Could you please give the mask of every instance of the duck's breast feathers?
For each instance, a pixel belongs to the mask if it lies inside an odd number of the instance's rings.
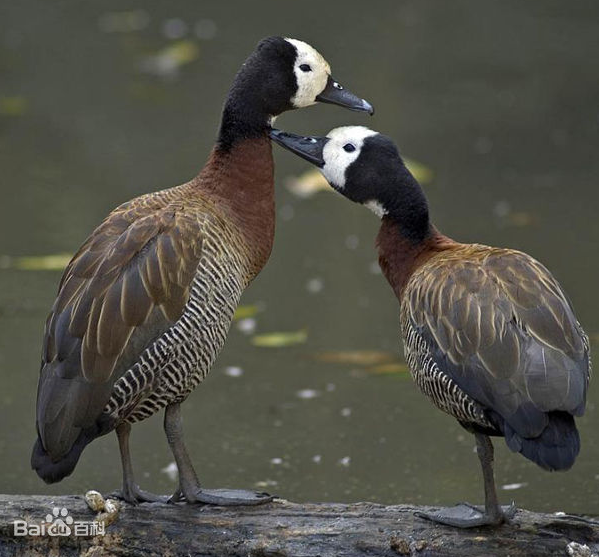
[[[130,363],[119,361],[133,335],[137,346],[144,346],[179,319],[188,300],[192,282],[202,255],[203,231],[215,217],[198,205],[186,206],[184,202],[170,199],[169,195],[151,194],[125,204],[113,211],[88,239],[70,262],[61,281],[57,298],[47,321],[44,339],[37,411],[38,431],[47,451],[61,453],[76,437],[80,428],[90,426],[100,413],[109,396],[115,371]]]
[[[583,414],[590,371],[590,358],[588,340],[574,314],[571,304],[558,283],[543,265],[522,252],[476,245],[467,245],[437,254],[414,273],[407,285],[402,300],[402,319],[407,319],[426,339],[432,354],[441,369],[450,375],[465,392],[487,408],[499,414],[523,435],[529,436],[546,426],[545,412],[560,410],[575,415]]]

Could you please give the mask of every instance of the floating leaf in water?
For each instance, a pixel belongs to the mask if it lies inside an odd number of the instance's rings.
[[[313,356],[316,360],[328,363],[337,363],[370,366],[396,361],[396,355],[392,353],[379,351],[367,350],[352,350],[350,351],[331,351],[319,353]]]
[[[255,346],[272,348],[283,347],[305,343],[307,340],[307,332],[306,328],[301,330],[292,332],[276,332],[259,335],[252,338],[252,344]]]
[[[234,320],[240,320],[252,317],[256,315],[260,311],[260,307],[257,305],[241,305],[236,308],[234,315]]]
[[[169,45],[153,55],[146,57],[141,64],[141,70],[146,73],[152,74],[164,78],[176,78],[181,67],[194,61],[198,58],[200,53],[198,45],[194,41],[188,40],[179,40]]]
[[[311,169],[298,176],[294,176],[290,177],[285,180],[285,185],[289,191],[298,197],[303,198],[308,198],[321,191],[334,191],[329,185],[324,177],[318,169]],[[408,159],[404,159],[408,168],[421,184],[425,185],[431,182],[434,176],[434,172],[423,164],[413,160]]]
[[[405,373],[409,371],[409,370],[406,364],[398,362],[390,363],[378,365],[367,368],[367,371],[376,374],[396,374]]]
[[[1,261],[0,268],[11,268],[20,270],[35,271],[62,271],[67,266],[73,255],[64,253],[62,254],[35,256],[2,256],[0,259]]]
[[[24,97],[20,96],[13,96],[9,97],[0,97],[0,114],[7,116],[21,116],[27,111],[28,105],[27,101]]]

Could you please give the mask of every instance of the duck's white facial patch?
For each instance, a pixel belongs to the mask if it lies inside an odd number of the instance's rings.
[[[376,135],[378,133],[363,126],[347,126],[334,129],[326,136],[330,139],[326,144],[323,151],[323,159],[325,163],[321,171],[330,184],[340,189],[344,189],[346,178],[346,170],[359,156],[365,140],[369,137]]]
[[[382,219],[387,213],[386,209],[385,209],[381,203],[375,200],[371,200],[364,203],[364,207],[365,206],[371,210],[376,216]]]
[[[296,108],[300,108],[312,105],[316,103],[316,97],[325,89],[330,72],[330,67],[321,54],[308,44],[302,41],[294,39],[286,38],[285,40],[294,46],[297,52],[294,68],[294,72],[297,82],[298,88],[296,93],[291,100],[292,105]]]

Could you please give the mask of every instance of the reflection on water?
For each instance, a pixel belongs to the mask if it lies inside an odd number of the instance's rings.
[[[301,133],[321,133],[345,123],[367,124],[396,138],[404,153],[434,170],[435,179],[426,189],[437,226],[456,238],[524,249],[549,266],[568,291],[582,321],[598,346],[597,260],[597,141],[599,137],[596,24],[599,8],[595,2],[441,2],[389,1],[351,18],[350,1],[321,3],[317,19],[311,10],[276,11],[272,2],[241,3],[233,12],[226,3],[181,1],[175,6],[155,0],[128,4],[123,15],[120,2],[4,2],[0,19],[0,170],[2,189],[0,254],[8,256],[71,254],[111,208],[134,195],[184,182],[201,167],[215,135],[222,99],[238,65],[261,36],[277,33],[305,38],[319,48],[331,62],[336,77],[377,105],[374,119],[324,105],[280,117],[279,126]],[[256,486],[295,500],[362,500],[440,503],[483,499],[472,437],[426,401],[397,360],[370,364],[345,358],[321,358],[322,353],[365,352],[400,354],[397,304],[377,269],[372,245],[378,222],[371,214],[326,192],[302,200],[282,186],[286,178],[308,169],[301,161],[277,149],[278,224],[276,245],[269,265],[244,296],[244,305],[260,308],[238,319],[212,374],[183,407],[188,444],[201,478],[209,485]],[[48,488],[28,469],[29,451],[34,438],[34,404],[43,321],[57,290],[58,271],[22,271],[1,263],[0,278],[0,424],[0,492],[53,493],[115,488],[120,482],[117,447],[112,435],[88,447],[73,477]],[[587,415],[580,421],[583,448],[576,466],[567,474],[545,474],[497,440],[497,476],[501,499],[537,509],[598,512],[599,445],[595,428],[599,387],[592,385]],[[133,459],[142,487],[168,492],[175,484],[159,416],[133,428]],[[297,342],[273,343],[271,333],[295,334]],[[395,365],[394,372],[371,372],[375,365]],[[251,340],[267,333],[267,347]]]

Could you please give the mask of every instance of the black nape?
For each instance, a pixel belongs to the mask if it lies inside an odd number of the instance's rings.
[[[281,37],[268,37],[260,42],[254,51],[246,60],[238,72],[225,102],[217,144],[218,149],[227,151],[238,141],[265,135],[270,128],[270,118],[292,108],[291,100],[297,91],[297,82],[294,72],[297,51],[293,45]]]
[[[414,243],[419,243],[428,237],[432,230],[429,217],[428,204],[421,186],[405,165],[392,139],[380,134],[365,139],[359,158],[347,169],[346,183],[342,193],[355,201],[362,203],[375,200],[382,206],[386,214],[384,218],[393,220],[398,226],[401,235]]]

